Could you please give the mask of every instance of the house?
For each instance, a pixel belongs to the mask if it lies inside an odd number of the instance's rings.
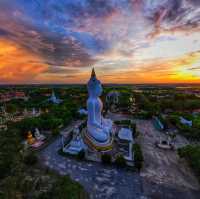
[[[192,127],[192,121],[186,119],[181,116],[180,115],[180,120],[181,124],[188,125],[186,126]]]
[[[0,94],[0,100],[1,102],[5,102],[9,101],[13,99],[17,99],[28,100],[28,98],[23,91],[17,91],[13,92],[8,92]]]
[[[133,146],[133,135],[131,130],[127,128],[121,128],[118,133],[118,144],[120,149],[119,149],[122,154],[127,161],[132,161],[134,157],[133,156],[132,148]]]
[[[164,130],[164,126],[161,121],[160,121],[158,117],[153,117],[154,121],[155,122],[153,122],[156,129],[159,130]]]
[[[87,110],[83,109],[85,108],[80,108],[78,111],[79,114],[82,115],[87,115],[88,114]]]
[[[106,97],[106,102],[110,104],[110,103],[113,104],[111,103],[116,104],[120,101],[119,100],[120,93],[116,91],[112,91],[108,93]]]

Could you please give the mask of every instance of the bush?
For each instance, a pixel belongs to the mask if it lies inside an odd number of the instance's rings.
[[[36,164],[38,160],[38,158],[35,153],[29,153],[29,154],[25,156],[24,161],[24,163],[30,166]]]
[[[117,125],[121,125],[124,126],[128,128],[130,128],[131,132],[132,130],[133,136],[135,134],[136,130],[136,124],[134,123],[130,120],[120,120],[122,121],[117,121],[113,122]]]
[[[121,155],[117,156],[117,157],[115,161],[115,163],[118,167],[122,167],[121,168],[126,166],[126,161],[122,155]]]
[[[85,152],[86,151],[82,150],[77,154],[77,158],[80,160],[83,160],[85,157]]]
[[[11,174],[12,170],[19,164],[21,163],[21,155],[20,151],[23,149],[18,129],[9,129],[6,131],[1,131],[0,134],[0,179],[6,177],[6,176]]]
[[[111,159],[112,159],[110,154],[105,154],[107,153],[101,155],[101,160],[103,164],[110,164],[111,163]]]
[[[40,127],[40,119],[38,118],[26,118],[18,122],[14,123],[16,124],[12,124],[15,128],[19,129],[22,136],[23,137],[25,138],[27,136],[27,132],[30,130],[36,129],[34,128],[36,127]]]
[[[134,134],[134,131],[133,134],[134,138],[136,138],[141,134],[137,129]]]
[[[143,165],[143,162],[144,160],[141,148],[139,144],[133,144],[134,158],[134,163],[136,168],[140,171]]]
[[[84,190],[83,186],[78,183],[74,181],[68,176],[60,176],[52,172],[47,173],[49,174],[44,174],[44,171],[41,169],[35,169],[34,167],[28,170],[23,170],[23,172],[18,172],[13,175],[8,177],[1,182],[0,199],[20,199],[24,198],[35,199],[88,199],[89,197],[87,193]]]
[[[153,114],[152,112],[148,111],[142,111],[138,113],[137,114],[136,116],[140,119],[151,119]]]
[[[86,121],[82,123],[79,127],[80,132],[87,126],[87,122]]]
[[[83,114],[77,113],[74,115],[74,119],[79,120],[79,119],[82,120],[86,118],[88,116]]]
[[[184,147],[178,149],[178,153],[181,158],[185,158],[188,163],[193,170],[200,182],[200,146],[198,145],[196,146],[188,145]]]
[[[132,135],[133,137],[137,137],[138,136],[137,133],[136,124],[135,123],[131,123],[130,126],[130,130],[132,131]]]
[[[130,126],[131,129],[134,134],[136,131],[136,124],[135,123],[131,123]]]
[[[127,126],[131,125],[131,120],[122,120],[118,121],[113,122],[117,125],[123,125]]]
[[[59,129],[57,128],[56,128],[52,130],[52,135],[55,136],[59,135],[60,133]]]

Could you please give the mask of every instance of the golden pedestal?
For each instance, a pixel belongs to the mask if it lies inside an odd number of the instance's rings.
[[[86,145],[91,149],[94,151],[102,152],[111,151],[113,148],[113,137],[111,136],[110,140],[107,142],[103,143],[96,141],[92,136],[91,137],[87,131],[87,129],[85,129],[85,131],[83,133],[83,140]]]

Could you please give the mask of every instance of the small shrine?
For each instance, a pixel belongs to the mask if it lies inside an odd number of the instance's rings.
[[[53,103],[54,104],[59,104],[63,101],[57,97],[56,96],[54,91],[52,91],[52,93],[49,99],[48,100],[48,101]]]
[[[46,136],[45,135],[41,134],[38,128],[35,128],[35,130],[33,134],[31,131],[28,131],[27,135],[26,144],[28,144],[30,147],[37,148],[41,146],[45,143]]]
[[[28,131],[27,138],[27,143],[30,145],[34,144],[36,141],[36,140],[33,136],[31,132],[32,131]]]
[[[85,146],[82,139],[80,132],[80,130],[76,127],[73,131],[72,133],[73,133],[72,137],[73,135],[72,141],[67,145],[65,147],[63,143],[63,152],[65,152],[73,155],[77,155],[80,151],[84,150]]]

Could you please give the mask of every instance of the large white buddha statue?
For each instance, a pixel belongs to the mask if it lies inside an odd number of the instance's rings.
[[[90,136],[95,139],[95,141],[102,143],[108,142],[110,140],[112,125],[112,120],[103,118],[102,113],[103,105],[101,99],[98,97],[101,96],[103,90],[102,89],[101,83],[96,77],[96,73],[95,75],[94,67],[92,70],[91,77],[87,85],[89,96],[88,100],[87,101],[88,119],[87,122],[87,130]]]

